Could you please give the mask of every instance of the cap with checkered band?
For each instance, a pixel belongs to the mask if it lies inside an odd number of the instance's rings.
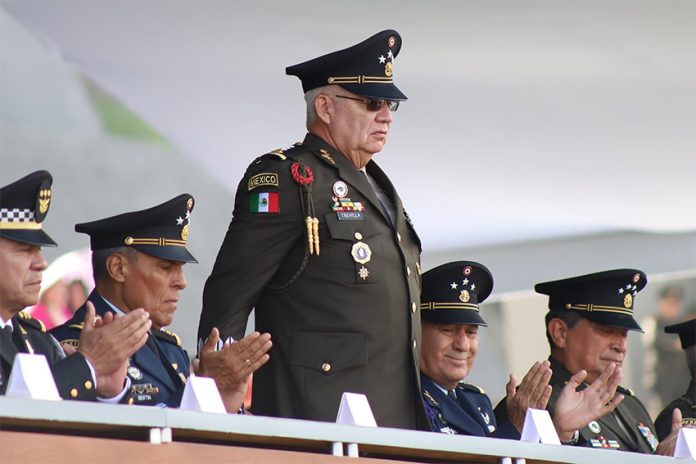
[[[47,246],[56,246],[55,242],[42,230],[42,223],[48,212],[51,201],[51,195],[52,175],[47,171],[41,170],[32,173],[10,184],[0,188],[0,237],[34,245]]]

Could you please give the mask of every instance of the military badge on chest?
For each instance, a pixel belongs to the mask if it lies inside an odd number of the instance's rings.
[[[364,207],[361,202],[353,201],[347,197],[348,192],[348,188],[345,182],[341,181],[337,181],[333,186],[332,204],[331,205],[332,211],[336,212],[338,220],[344,221],[347,220],[364,220]]]
[[[646,441],[650,447],[653,452],[655,452],[657,448],[658,442],[657,438],[655,436],[652,432],[650,428],[641,422],[636,425],[641,435]]]

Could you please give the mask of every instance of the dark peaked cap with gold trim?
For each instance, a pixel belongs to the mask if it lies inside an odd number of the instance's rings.
[[[469,261],[458,261],[444,264],[428,271],[422,275],[421,310],[421,318],[433,322],[447,324],[467,324],[487,326],[479,311],[479,306],[490,294],[493,288],[493,278],[489,270],[480,263]]]
[[[188,194],[182,194],[160,205],[144,210],[126,213],[92,222],[76,224],[75,231],[90,235],[91,250],[130,246],[146,254],[167,260],[182,262],[198,262],[186,249],[186,243],[189,233],[190,217],[194,204],[194,198]]]
[[[646,286],[647,282],[646,275],[641,271],[633,269],[617,269],[554,281],[535,284],[535,291],[549,296],[549,309],[553,311],[573,311],[588,319],[601,324],[619,328],[644,332],[633,316],[633,308],[636,294]]]
[[[333,52],[302,63],[287,67],[286,74],[297,76],[301,81],[304,92],[326,85],[336,84],[355,94],[373,98],[402,101],[408,98],[393,84],[393,63],[401,48],[401,36],[395,30],[384,30],[360,43],[345,49]]]
[[[32,173],[0,189],[0,237],[32,245],[49,246],[56,246],[55,242],[42,230],[42,221],[46,218],[51,202],[52,175],[43,169]]]

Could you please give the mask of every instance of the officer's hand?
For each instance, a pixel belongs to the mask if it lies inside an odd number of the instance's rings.
[[[680,408],[674,408],[672,416],[672,422],[671,433],[663,440],[659,443],[655,454],[666,456],[673,456],[675,451],[677,438],[682,425],[682,414]]]
[[[145,344],[151,324],[148,313],[142,309],[137,309],[124,316],[114,316],[108,312],[101,320],[96,321],[94,307],[91,302],[87,302],[84,326],[81,332],[78,351],[89,361],[95,370],[97,377],[112,375],[118,369],[123,370],[123,364],[141,347]]]
[[[516,388],[516,379],[514,375],[510,373],[510,379],[506,387],[506,404],[508,419],[519,432],[521,432],[524,422],[526,414],[528,408],[541,409],[545,409],[551,394],[552,388],[548,383],[552,374],[549,361],[535,362],[525,376],[521,384]]]
[[[236,342],[225,344],[221,350],[215,352],[215,348],[220,338],[218,328],[213,328],[207,340],[200,351],[196,374],[214,378],[228,412],[235,412],[241,407],[247,388],[249,376],[269,360],[268,352],[272,345],[269,333],[262,334],[255,332]]]
[[[574,374],[564,387],[556,402],[553,421],[558,434],[561,441],[570,441],[574,432],[584,427],[590,422],[599,418],[613,411],[625,397],[621,394],[615,394],[622,377],[622,370],[613,363],[609,365],[591,385],[580,391],[576,391],[577,387],[583,382],[587,375],[586,370],[581,370]]]

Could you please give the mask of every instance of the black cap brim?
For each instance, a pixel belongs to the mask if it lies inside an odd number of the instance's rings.
[[[142,252],[155,257],[171,261],[187,263],[199,263],[184,246],[180,247],[169,246],[165,247],[153,245],[133,245],[132,247]]]
[[[487,324],[481,316],[479,312],[474,310],[463,310],[459,309],[453,310],[440,309],[436,310],[421,310],[421,318],[431,322],[443,324],[470,325],[487,326]]]
[[[56,242],[42,230],[38,229],[34,230],[29,230],[23,229],[21,230],[0,230],[0,237],[27,244],[42,246],[57,246]]]
[[[599,324],[617,328],[630,330],[644,333],[644,331],[634,318],[630,316],[622,314],[608,314],[605,312],[593,312],[577,311],[576,313],[590,320]]]
[[[355,94],[371,98],[398,101],[406,101],[407,97],[393,84],[372,84],[368,85],[354,84],[340,84],[341,87]]]

